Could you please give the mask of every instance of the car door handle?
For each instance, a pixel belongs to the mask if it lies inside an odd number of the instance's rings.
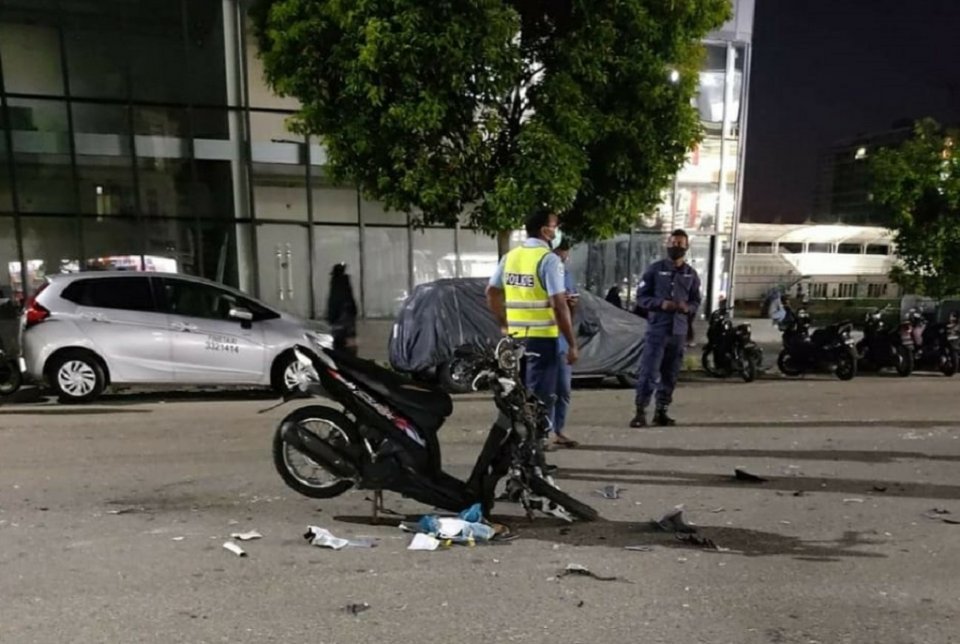
[[[175,322],[171,324],[173,329],[178,331],[185,332],[194,332],[198,330],[198,327],[192,324],[185,323],[179,322]]]

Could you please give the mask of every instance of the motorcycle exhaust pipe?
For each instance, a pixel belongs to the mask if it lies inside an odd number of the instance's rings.
[[[357,478],[359,473],[354,465],[343,455],[324,441],[318,438],[310,432],[302,428],[295,423],[290,422],[285,424],[281,429],[281,435],[284,441],[309,458],[329,469],[331,473],[342,478]]]

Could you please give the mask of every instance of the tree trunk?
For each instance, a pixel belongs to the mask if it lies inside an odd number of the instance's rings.
[[[511,231],[501,231],[497,234],[498,256],[500,259],[510,251],[510,241]]]

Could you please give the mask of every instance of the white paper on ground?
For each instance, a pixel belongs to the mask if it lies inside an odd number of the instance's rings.
[[[350,544],[349,540],[336,537],[329,530],[315,526],[308,526],[308,530],[313,536],[310,542],[313,546],[328,548],[339,550]]]
[[[241,541],[245,541],[258,539],[262,538],[262,534],[255,530],[254,530],[243,533],[235,533],[231,534],[231,538]]]
[[[246,557],[247,553],[238,545],[230,541],[223,543],[223,548],[224,548],[240,557]]]
[[[458,536],[462,533],[469,523],[459,518],[444,517],[438,519],[439,527],[439,536],[442,538],[450,538]]]
[[[423,551],[432,551],[437,549],[440,545],[440,541],[432,536],[421,533],[416,533],[408,547],[408,550]]]

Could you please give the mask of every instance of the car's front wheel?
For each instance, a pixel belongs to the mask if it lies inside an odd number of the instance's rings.
[[[289,395],[300,390],[302,384],[309,383],[309,373],[307,367],[300,362],[293,351],[287,351],[276,359],[272,372],[271,382],[273,390],[281,396]]]
[[[106,386],[106,378],[102,364],[92,353],[85,351],[66,351],[54,357],[49,366],[48,372],[50,383],[57,395],[60,402],[70,404],[80,404],[93,402],[102,394]]]

